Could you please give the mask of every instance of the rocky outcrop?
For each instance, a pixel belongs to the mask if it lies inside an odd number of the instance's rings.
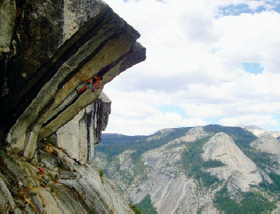
[[[105,177],[103,172],[88,164],[93,159],[94,147],[100,140],[101,133],[107,125],[111,102],[102,91],[104,85],[122,72],[145,59],[145,49],[137,41],[140,34],[115,13],[107,4],[100,0],[55,0],[2,0],[0,6],[0,109],[0,213],[133,213],[126,202],[122,199],[110,181]]]
[[[112,162],[106,164],[106,160],[104,154],[98,154],[94,161],[99,166],[107,170],[126,197],[126,199],[132,201],[137,204],[141,202],[149,194],[152,202],[158,213],[164,214],[177,213],[196,213],[201,207],[207,213],[218,213],[214,207],[212,201],[215,191],[200,188],[195,179],[187,176],[182,168],[182,155],[188,145],[193,144],[197,141],[209,136],[209,133],[205,132],[202,127],[197,127],[189,130],[188,132],[158,148],[145,152],[141,157],[141,161],[135,162],[132,157],[136,151],[131,150],[127,150],[122,153]],[[164,129],[151,136],[148,136],[142,143],[154,140],[163,140],[174,133],[174,129]]]
[[[250,145],[260,151],[274,155],[276,156],[279,161],[280,159],[280,144],[279,140],[272,135],[271,135],[267,133],[260,135],[260,136],[257,140],[252,142]]]
[[[10,51],[10,45],[13,32],[14,24],[15,26],[16,12],[16,4],[14,0],[4,0],[0,2],[0,30],[1,34],[0,35],[0,55],[1,57],[1,52],[5,52],[5,53]]]
[[[146,152],[143,156],[143,162],[147,169],[147,181],[137,188],[141,189],[139,191],[134,187],[128,189],[131,193],[128,195],[132,196],[132,200],[138,203],[142,201],[147,193],[151,194],[151,199],[157,209],[158,213],[166,214],[173,213],[191,213],[197,211],[201,207],[205,206],[214,207],[211,203],[212,194],[203,190],[199,192],[196,190],[199,188],[195,180],[186,176],[182,169],[182,154],[185,150],[186,146],[210,135],[204,131],[202,127],[197,127],[192,129],[191,129],[183,136],[174,140],[159,148]]]
[[[224,133],[218,133],[211,138],[203,147],[204,152],[203,152],[202,156],[204,160],[218,160],[225,164],[226,166],[209,169],[209,173],[210,172],[218,177],[222,180],[230,180],[228,185],[237,187],[238,188],[245,192],[250,190],[250,185],[257,185],[262,182],[262,178],[261,174],[258,169],[257,165],[245,155],[235,143],[231,137]]]
[[[214,214],[221,213],[234,213],[252,210],[257,213],[267,212],[272,213],[278,213],[279,207],[279,161],[275,157],[280,154],[278,150],[279,140],[271,136],[262,136],[257,138],[245,129],[237,127],[223,127],[215,125],[211,125],[203,127],[170,129],[164,129],[150,136],[140,136],[136,137],[115,135],[115,140],[121,144],[121,148],[114,147],[114,134],[103,136],[103,140],[96,149],[95,163],[106,171],[108,176],[113,179],[123,193],[126,199],[131,201],[141,207],[147,208],[147,212],[152,207],[156,209],[158,213],[163,214],[175,213],[179,214],[194,213]],[[150,205],[145,199],[150,197]],[[117,148],[121,152],[116,152]]]
[[[16,154],[11,154],[5,149],[0,149],[0,208],[1,212],[6,213],[12,212],[19,213],[115,213],[124,214],[133,213],[128,204],[124,201],[114,185],[93,165],[87,164],[92,160],[94,149],[94,145],[100,141],[101,131],[104,130],[108,122],[108,117],[110,113],[111,102],[105,94],[101,93],[98,99],[79,113],[75,118],[59,129],[57,133],[45,139],[39,146],[36,156],[38,163],[28,162],[22,157]]]
[[[101,136],[102,131],[104,131],[108,123],[108,118],[111,111],[111,102],[109,98],[102,92],[95,102],[79,112],[73,119],[62,127],[56,132],[56,145],[61,148],[72,158],[78,161],[82,164],[92,162],[93,157],[94,153],[94,146],[100,142]]]
[[[251,143],[250,146],[254,148],[258,151],[262,153],[262,156],[266,156],[269,157],[270,161],[266,164],[268,164],[267,169],[268,167],[269,171],[272,171],[277,174],[280,175],[280,164],[279,166],[280,158],[280,144],[279,140],[275,137],[275,132],[273,133],[265,133],[259,136],[259,138]]]
[[[259,137],[263,135],[268,135],[272,136],[276,138],[280,137],[280,132],[276,131],[272,131],[266,130],[257,126],[252,126],[253,125],[249,126],[245,126],[241,127],[244,128],[251,132],[256,136]]]
[[[27,0],[17,2],[16,14],[16,22],[13,32],[10,52],[2,53],[1,60],[4,70],[0,80],[2,84],[0,103],[0,129],[2,134],[6,139],[12,151],[19,152],[24,150],[24,156],[31,159],[35,153],[37,141],[49,136],[69,121],[84,108],[93,102],[99,95],[104,85],[121,72],[135,64],[145,59],[145,50],[136,40],[140,35],[103,2],[97,1],[35,1]],[[88,90],[82,93],[78,92],[79,87],[94,76],[102,78],[101,88],[94,91]],[[11,6],[13,1],[10,1]]]
[[[114,186],[106,177],[101,175],[95,167],[88,165],[80,165],[56,147],[52,145],[40,145],[40,152],[38,156],[40,163],[38,166],[27,162],[21,157],[14,155],[6,154],[0,158],[0,205],[1,213],[7,213],[11,212],[18,213],[117,213],[121,214],[128,213],[132,214],[132,211],[116,190]]]

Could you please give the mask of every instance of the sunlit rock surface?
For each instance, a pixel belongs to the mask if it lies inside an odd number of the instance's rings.
[[[62,149],[72,158],[78,161],[83,164],[87,162],[91,162],[94,154],[94,148],[99,142],[101,138],[101,134],[105,129],[108,123],[109,115],[111,111],[111,102],[109,98],[102,92],[99,97],[95,102],[79,112],[73,119],[62,127],[56,132],[57,140],[57,146]]]
[[[2,0],[0,6],[0,123],[0,213],[120,213],[133,213],[128,204],[124,201],[110,181],[96,168],[88,164],[93,157],[94,147],[100,140],[101,133],[107,125],[110,112],[110,100],[102,92],[103,86],[122,72],[134,65],[145,60],[145,48],[136,41],[141,35],[115,13],[105,2],[98,0],[58,0],[54,1],[48,0]],[[93,84],[96,79],[101,79],[100,87]],[[93,83],[87,83],[92,78]],[[86,86],[84,91],[79,90]]]
[[[280,159],[280,155],[279,157],[280,151],[280,147],[279,140],[273,136],[267,133],[266,134],[262,134],[257,140],[251,143],[251,146],[259,150],[260,151],[275,155],[278,159],[279,161]]]
[[[280,164],[277,158],[280,153],[278,149],[280,141],[271,134],[256,137],[253,133],[239,127],[224,127],[216,125],[209,125],[204,127],[164,129],[149,136],[123,136],[111,134],[105,134],[102,141],[96,149],[96,155],[93,161],[101,168],[106,169],[107,175],[116,183],[126,199],[141,206],[152,207],[160,214],[183,214],[202,213],[206,214],[229,213],[234,213],[240,210],[253,210],[257,213],[264,211],[279,213],[279,200],[278,181],[280,173]],[[114,143],[114,140],[122,145],[118,148]],[[147,196],[150,201],[147,206]],[[225,212],[225,208],[231,211]]]
[[[235,143],[230,136],[224,133],[218,133],[211,138],[203,147],[204,152],[202,156],[204,160],[218,160],[225,164],[225,166],[221,167],[214,168],[209,170],[212,174],[214,174],[222,180],[231,178],[231,182],[243,191],[249,191],[251,185],[257,185],[263,180],[256,164],[245,155]]]
[[[95,167],[87,165],[80,165],[72,159],[67,156],[64,152],[53,146],[49,145],[40,145],[41,150],[38,156],[40,164],[36,166],[15,155],[6,155],[0,159],[0,205],[1,213],[7,213],[11,212],[20,213],[92,213],[132,213],[132,211],[116,190],[114,186],[105,176],[101,177],[98,171]]]
[[[1,78],[2,87],[0,105],[0,129],[3,136],[7,136],[7,141],[15,152],[24,150],[24,156],[31,158],[35,155],[37,139],[41,140],[49,136],[69,121],[84,108],[95,100],[99,95],[104,85],[124,70],[145,59],[145,48],[135,41],[141,36],[137,32],[115,13],[103,1],[55,1],[27,1],[18,4],[16,9],[17,13],[16,24],[12,38],[13,50],[3,55],[1,59],[5,69]],[[83,93],[78,93],[78,87],[94,76],[102,78],[100,89],[93,91],[87,90]]]

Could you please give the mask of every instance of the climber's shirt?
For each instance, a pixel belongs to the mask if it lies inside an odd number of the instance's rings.
[[[77,88],[77,90],[79,94],[81,93],[87,89],[92,89],[92,92],[96,91],[95,90],[100,88],[101,86],[101,81],[102,77],[98,77],[94,76],[94,81],[93,78],[92,78],[88,80],[84,83],[79,85]]]

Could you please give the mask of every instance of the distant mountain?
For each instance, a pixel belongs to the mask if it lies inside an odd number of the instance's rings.
[[[257,136],[260,136],[264,134],[268,134],[273,136],[277,138],[279,138],[280,136],[280,132],[274,131],[269,131],[264,129],[257,126],[256,126],[250,125],[252,126],[247,126],[241,127],[246,129],[248,130]]]
[[[145,213],[158,213],[163,214],[180,213],[184,214],[191,213],[280,213],[280,142],[277,138],[278,133],[265,131],[261,134],[255,134],[251,130],[256,130],[256,127],[225,127],[217,125],[210,125],[202,127],[165,129],[149,136],[128,136],[116,134],[103,134],[101,143],[95,149],[95,163],[104,170],[106,175],[118,185],[125,198],[137,206]]]

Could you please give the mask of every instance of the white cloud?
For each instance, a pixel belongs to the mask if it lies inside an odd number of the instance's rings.
[[[263,127],[266,126],[271,126],[275,125],[275,126],[279,125],[278,121],[274,120],[272,116],[268,115],[248,115],[239,117],[233,118],[227,118],[221,119],[221,124],[225,125],[226,126],[246,125],[255,125]]]
[[[280,34],[280,27],[278,23],[280,22],[280,14],[275,12],[264,12],[256,14],[242,14],[239,16],[231,16],[223,17],[217,20],[217,24],[223,29],[224,36],[212,46],[215,48],[220,50],[217,54],[225,63],[233,67],[238,65],[243,62],[259,62],[271,72],[275,72],[279,73],[279,64],[275,57],[275,54],[279,54],[280,46],[279,36]]]
[[[181,106],[185,109],[189,116],[194,117],[201,118],[205,118],[212,117],[221,116],[225,114],[221,105],[213,104],[204,104],[200,105],[194,104],[188,104]]]
[[[260,125],[262,119],[276,129],[280,127],[274,114],[280,114],[280,59],[280,14],[271,10],[279,1],[263,0],[259,1],[251,0],[167,0],[163,1],[149,0],[129,0],[125,3],[121,0],[107,0],[106,2],[122,17],[141,33],[140,41],[147,49],[147,60],[123,73],[106,86],[105,91],[113,101],[112,112],[109,124],[108,131],[135,134],[151,133],[161,128],[181,126],[189,126],[202,125],[222,117],[221,123],[225,124],[241,122]],[[264,69],[263,73],[258,75],[247,73],[244,69],[241,63],[259,63]],[[253,13],[223,13],[222,7],[234,11],[238,10],[240,4],[245,4]],[[187,117],[178,111],[164,112],[160,109],[160,105],[172,105],[183,108]],[[261,8],[263,12],[255,12]]]
[[[142,120],[127,117],[123,117],[116,115],[112,115],[109,120],[109,126],[107,132],[114,133],[121,133],[131,135],[148,135],[153,133],[160,129],[174,127],[179,127],[186,126],[184,127],[206,125],[206,122],[199,118],[194,118],[184,119],[177,113],[165,113],[159,112],[155,114],[148,117],[143,117]]]
[[[266,9],[273,9],[274,7],[273,1],[274,3],[278,1],[270,0],[252,0],[254,1],[247,0],[246,4],[247,3],[249,7],[249,8],[253,10],[257,10],[258,8],[263,7]]]

